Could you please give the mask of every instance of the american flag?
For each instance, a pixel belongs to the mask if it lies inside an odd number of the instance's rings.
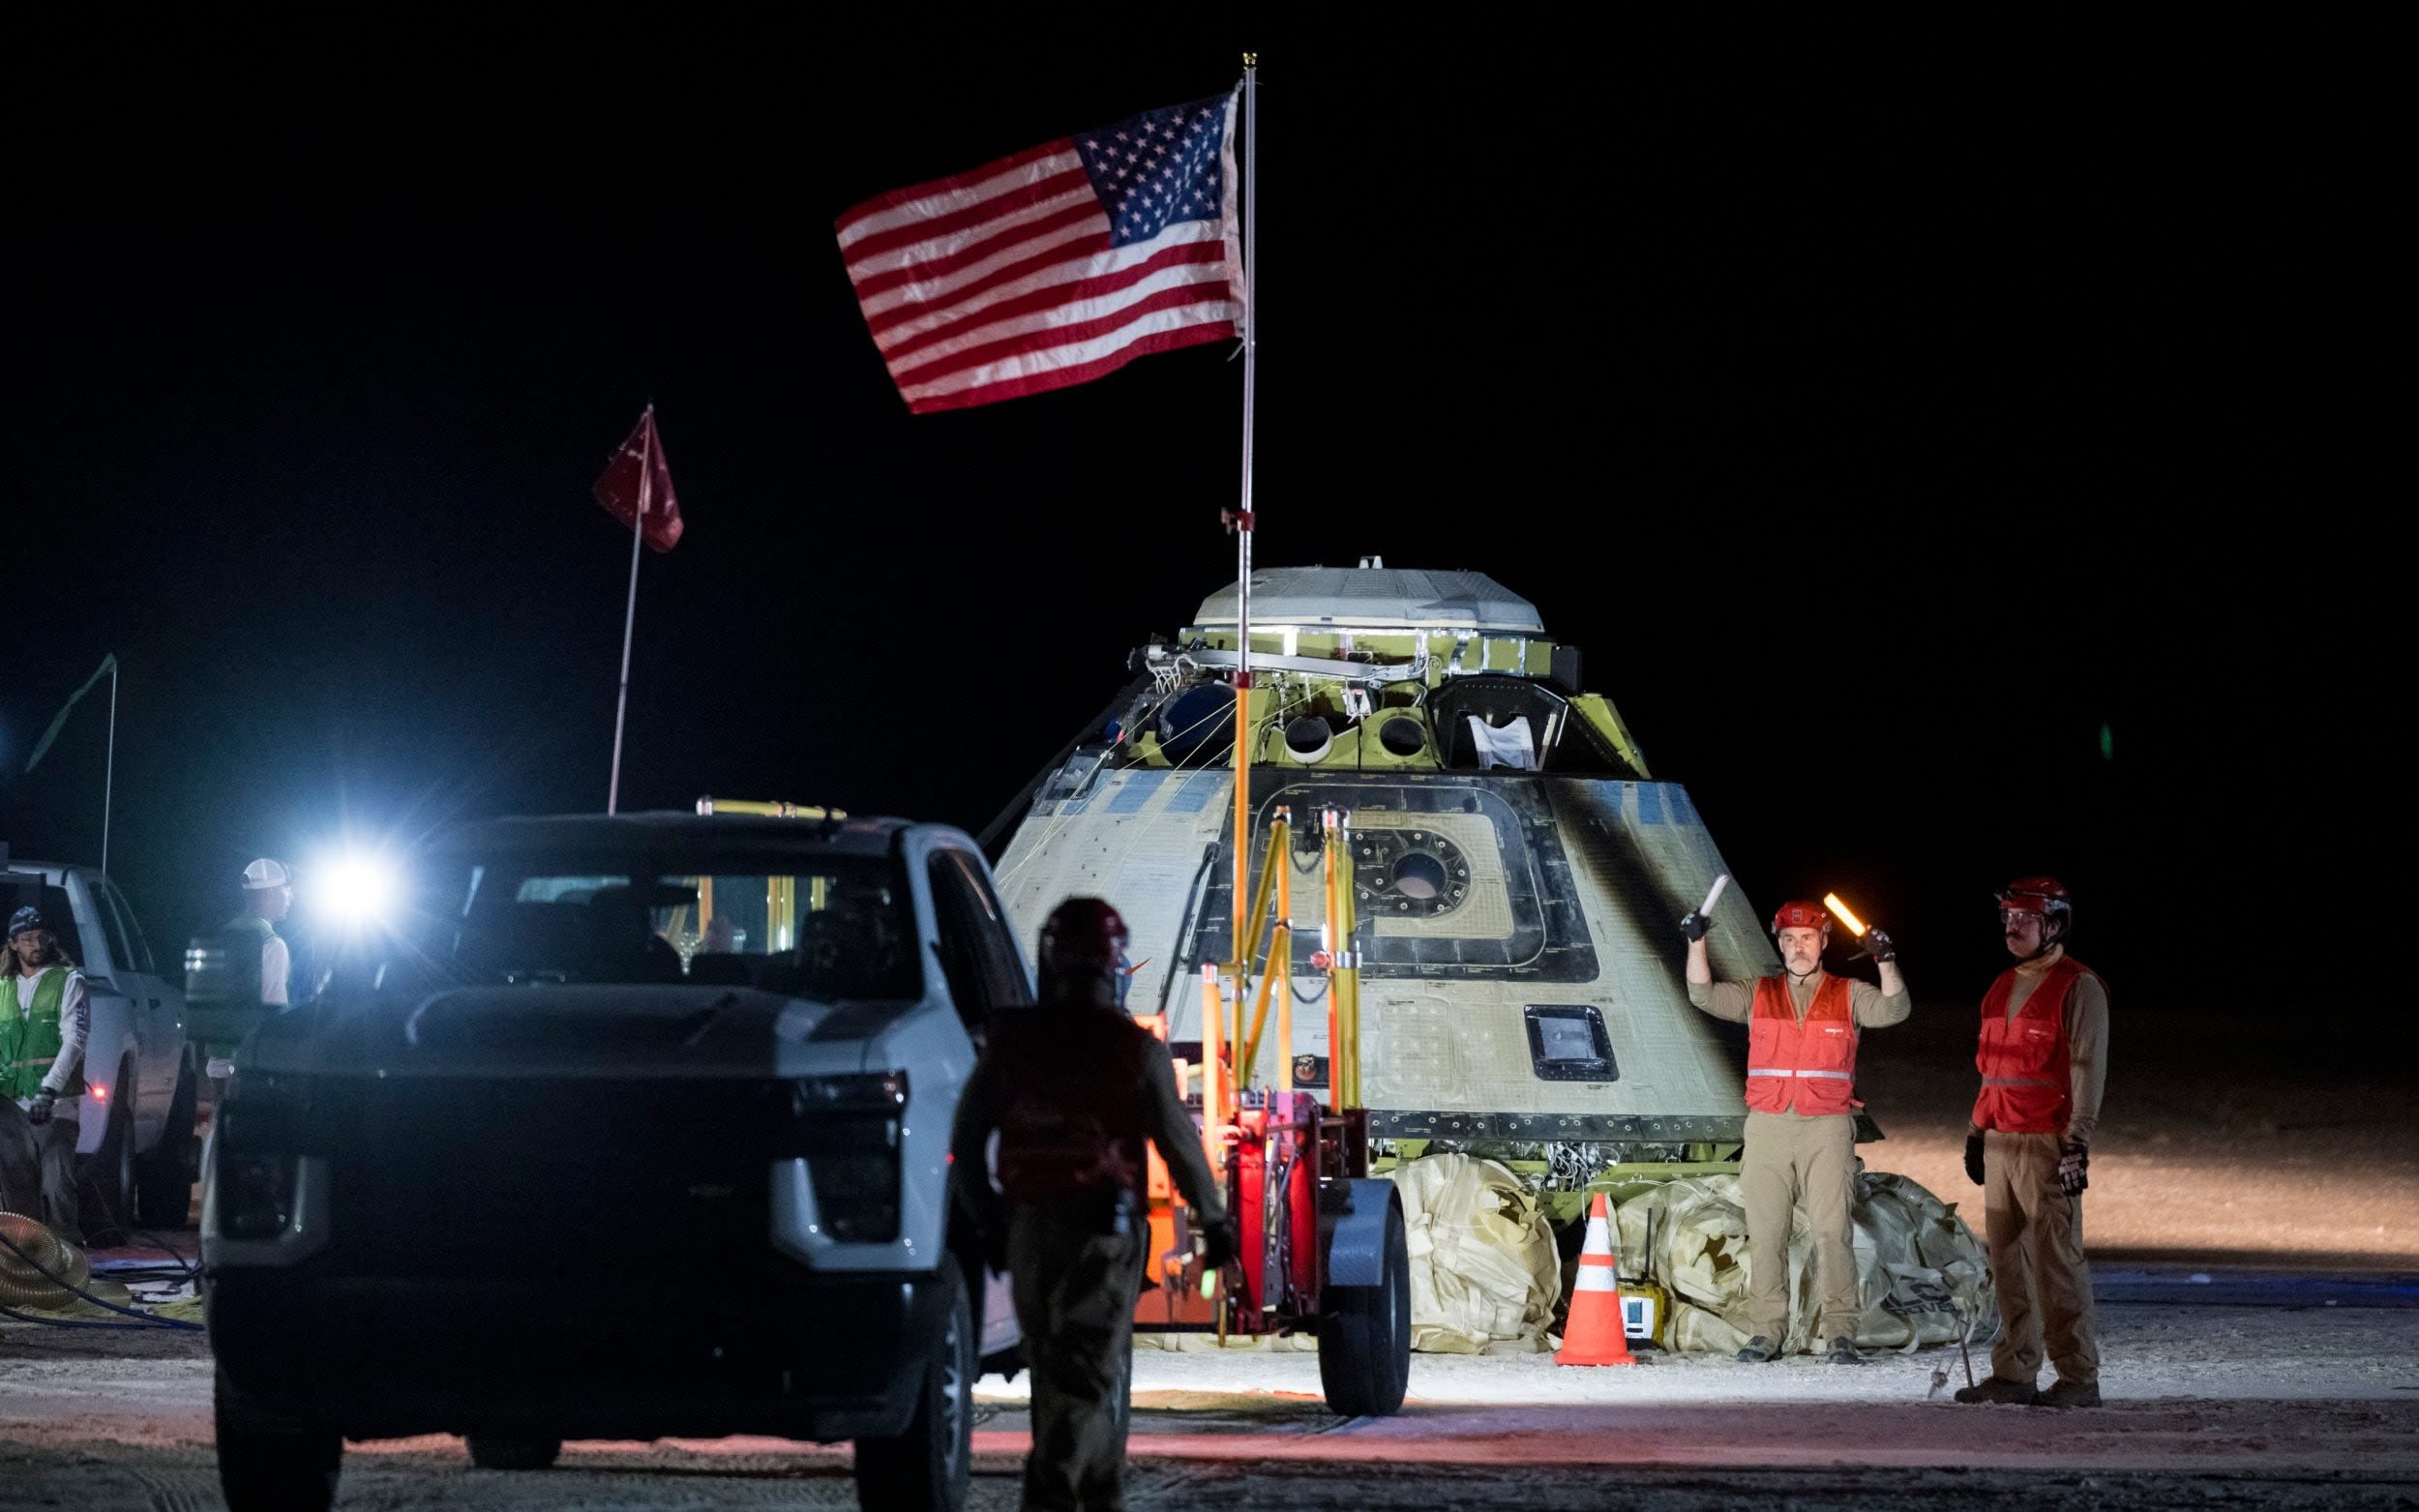
[[[1143,113],[1100,130],[1043,144],[967,172],[877,195],[844,213],[836,222],[840,248],[870,329],[903,399],[915,414],[979,405],[1089,381],[1145,354],[1233,338],[1244,311],[1236,205],[1233,94]]]

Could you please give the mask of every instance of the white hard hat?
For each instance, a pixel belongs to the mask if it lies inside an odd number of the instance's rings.
[[[244,870],[244,885],[247,890],[263,890],[289,886],[290,880],[286,868],[278,861],[264,857],[251,862]]]

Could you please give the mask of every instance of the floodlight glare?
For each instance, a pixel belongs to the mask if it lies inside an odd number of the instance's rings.
[[[398,889],[393,868],[374,858],[348,855],[335,862],[325,875],[324,897],[332,910],[353,922],[370,922],[384,919],[393,906]]]

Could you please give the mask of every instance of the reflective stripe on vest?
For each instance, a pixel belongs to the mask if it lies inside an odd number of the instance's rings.
[[[1848,979],[1822,975],[1802,1022],[1798,1017],[1787,985],[1777,976],[1757,981],[1749,1022],[1749,1061],[1745,1100],[1750,1110],[1767,1112],[1794,1112],[1807,1116],[1847,1114],[1855,1110],[1852,1087],[1858,1037],[1852,1007],[1852,983]]]
[[[2078,963],[2064,956],[2041,972],[2030,993],[2012,1016],[2007,1009],[2022,974],[2013,968],[2003,972],[1984,998],[1976,1061],[1982,1085],[1970,1118],[1976,1128],[2005,1132],[2063,1134],[2071,1112],[2072,1092],[2070,1049],[2065,1028],[2065,1007],[2074,984],[2089,972]]]

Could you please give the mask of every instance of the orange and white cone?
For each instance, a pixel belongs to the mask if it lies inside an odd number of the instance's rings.
[[[1636,1362],[1628,1346],[1606,1197],[1600,1190],[1595,1196],[1568,1310],[1563,1349],[1555,1356],[1557,1365],[1628,1365]]]

